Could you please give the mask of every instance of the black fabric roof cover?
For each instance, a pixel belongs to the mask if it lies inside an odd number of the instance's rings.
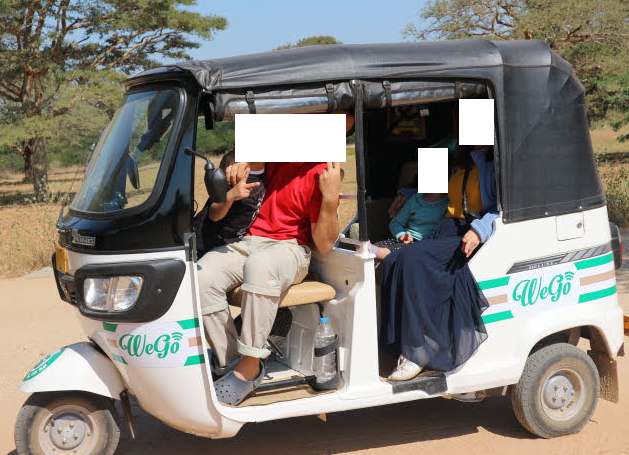
[[[499,143],[497,176],[503,219],[508,222],[561,214],[603,206],[605,200],[594,162],[584,101],[584,90],[569,64],[558,56],[543,42],[534,40],[518,41],[453,40],[449,41],[415,43],[314,46],[203,61],[190,61],[141,73],[131,80],[171,70],[189,72],[203,89],[214,91],[241,89],[246,90],[271,86],[357,80],[478,79],[490,82],[496,100],[497,132]]]

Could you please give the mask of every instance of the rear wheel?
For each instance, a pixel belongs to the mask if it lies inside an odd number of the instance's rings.
[[[530,432],[540,437],[549,438],[578,432],[586,425],[594,411],[598,400],[600,386],[597,368],[589,356],[579,349],[569,344],[561,343],[547,346],[531,354],[527,360],[522,376],[512,391],[512,403],[515,414],[520,423]]]
[[[101,396],[79,392],[48,392],[31,394],[19,412],[15,428],[15,441],[18,455],[54,455],[75,453],[85,455],[112,455],[118,444],[120,433],[115,417],[115,409],[110,399]]]

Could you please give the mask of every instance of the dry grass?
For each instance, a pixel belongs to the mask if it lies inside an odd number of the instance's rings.
[[[0,176],[0,259],[0,278],[19,276],[42,267],[50,265],[50,258],[53,251],[57,236],[55,224],[59,211],[59,203],[33,203],[33,192],[31,184],[23,183],[21,176],[3,172]],[[82,169],[71,168],[53,170],[50,174],[50,187],[53,192],[63,194],[69,190],[71,195],[79,188],[83,175]],[[629,144],[618,144],[614,137],[623,132],[615,133],[608,127],[591,131],[595,152],[629,151]],[[354,147],[348,149],[347,162],[342,165],[345,175],[341,191],[346,194],[356,194],[356,173],[354,163]],[[199,208],[203,205],[207,196],[203,181],[203,163],[198,159],[195,171],[195,198]],[[628,163],[601,164],[601,176],[606,187],[619,176],[622,169],[627,169]],[[352,200],[342,200],[339,209],[339,220],[342,229],[352,220],[356,213],[356,202]]]
[[[610,126],[607,125],[590,131],[593,146],[595,153],[629,152],[629,142],[620,143],[617,139],[620,136],[629,133],[629,127],[623,128],[616,132],[614,132]]]
[[[10,174],[5,172],[0,179],[0,237],[0,278],[19,276],[45,266],[49,266],[57,237],[55,226],[61,205],[57,202],[35,203],[32,184],[24,183],[22,175]],[[82,167],[66,169],[58,169],[49,173],[49,187],[52,193],[59,195],[71,194],[77,190],[81,183],[83,175]]]
[[[607,205],[609,220],[620,226],[629,226],[629,164],[624,160],[617,160],[619,161],[601,163],[598,166],[599,173],[607,199]]]
[[[55,226],[59,214],[60,204],[56,202],[34,203],[32,184],[24,183],[21,175],[4,172],[0,177],[0,253],[0,278],[16,277],[49,265],[57,238]],[[51,171],[49,175],[49,186],[52,192],[58,195],[63,195],[70,191],[70,199],[80,186],[83,176],[83,169],[70,168]],[[342,186],[343,193],[355,194],[356,176],[353,160],[354,152],[348,149],[348,163],[343,165],[345,176]],[[203,181],[203,162],[196,160],[195,177],[195,199],[199,209],[205,202],[207,195]],[[343,200],[339,208],[340,223],[342,228],[352,220],[356,212],[356,201]],[[156,168],[147,166],[146,170],[140,169],[140,182],[147,182],[155,177]],[[213,159],[214,164],[218,164],[219,159]],[[142,199],[146,196],[138,194],[137,197]]]
[[[0,240],[0,278],[13,277],[22,275],[45,266],[49,266],[56,239],[56,232],[55,225],[59,210],[56,205],[44,203],[40,204],[16,205],[0,208],[0,230],[3,234]]]

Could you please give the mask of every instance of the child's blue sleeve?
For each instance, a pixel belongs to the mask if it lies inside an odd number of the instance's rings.
[[[400,236],[406,233],[406,226],[408,223],[410,218],[411,210],[413,203],[414,203],[413,198],[407,200],[398,214],[390,221],[389,228],[391,233],[395,239],[399,239]]]

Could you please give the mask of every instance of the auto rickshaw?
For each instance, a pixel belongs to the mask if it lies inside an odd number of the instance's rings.
[[[594,161],[584,103],[584,90],[569,64],[539,41],[454,40],[441,42],[317,46],[211,60],[182,62],[143,72],[125,81],[125,100],[101,136],[86,169],[85,178],[72,203],[58,220],[59,239],[53,261],[59,297],[74,307],[87,338],[44,357],[25,377],[19,389],[30,394],[18,416],[15,429],[17,454],[113,454],[122,427],[134,428],[129,399],[135,399],[145,411],[178,430],[211,438],[232,437],[246,423],[328,413],[435,397],[477,401],[490,396],[510,394],[517,419],[533,434],[547,438],[578,432],[588,421],[600,398],[618,400],[617,356],[623,355],[623,315],[617,299],[615,271],[620,265],[618,229],[608,222],[606,202]],[[195,151],[200,135],[239,114],[322,113],[347,110],[355,115],[356,216],[331,253],[313,255],[311,268],[319,279],[294,285],[279,305],[289,321],[287,329],[273,343],[277,353],[267,360],[267,376],[256,393],[238,406],[225,406],[217,400],[200,310],[194,214],[195,186]],[[494,162],[500,215],[495,221],[493,234],[468,263],[490,307],[482,315],[489,337],[466,363],[452,371],[428,371],[411,380],[392,384],[379,371],[377,273],[366,243],[386,237],[387,211],[404,164],[417,159],[417,148],[443,134],[455,102],[470,98],[494,99],[495,114]],[[319,391],[312,388],[314,332],[321,309],[339,334],[338,367],[341,380],[336,390]],[[416,129],[393,135],[389,119],[398,113],[414,112]],[[577,347],[580,339],[590,340],[587,353]]]

